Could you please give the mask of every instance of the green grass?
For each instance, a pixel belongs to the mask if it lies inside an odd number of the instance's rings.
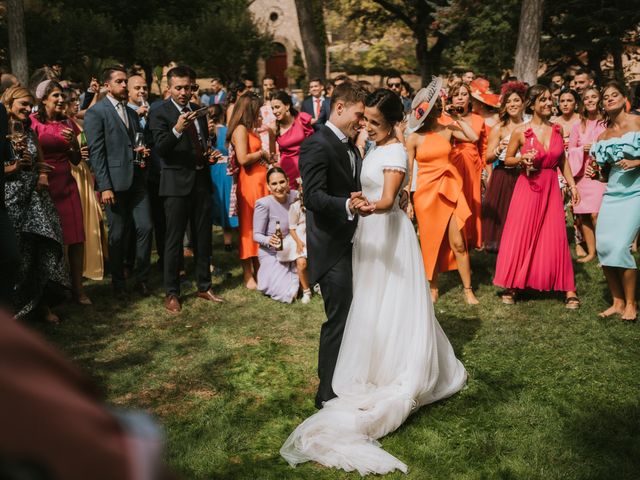
[[[382,440],[384,448],[409,465],[409,475],[393,474],[387,478],[430,479],[640,479],[640,326],[613,319],[599,319],[596,313],[607,306],[607,291],[601,271],[596,265],[576,266],[576,278],[583,307],[577,311],[565,310],[561,296],[535,294],[524,298],[514,306],[502,305],[491,282],[495,257],[474,252],[472,262],[480,307],[469,307],[462,302],[462,292],[456,272],[441,276],[441,298],[436,307],[437,317],[469,373],[468,387],[448,400],[422,408],[397,431]],[[216,248],[214,258],[220,267],[232,269],[233,277],[215,286],[228,302],[215,306],[189,296],[179,317],[167,315],[162,306],[161,275],[153,274],[154,297],[144,299],[133,295],[126,304],[113,301],[108,282],[90,283],[87,290],[95,306],[65,305],[57,309],[65,321],[60,327],[39,326],[45,335],[102,385],[109,402],[118,406],[145,409],[155,414],[166,429],[169,464],[186,479],[355,479],[361,477],[309,463],[291,469],[278,454],[281,444],[298,423],[314,412],[315,372],[319,329],[324,318],[321,298],[315,297],[310,305],[283,305],[242,288],[235,257]]]

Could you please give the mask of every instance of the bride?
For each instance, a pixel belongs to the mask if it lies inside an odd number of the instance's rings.
[[[435,317],[417,238],[412,224],[398,205],[398,192],[406,184],[407,155],[403,146],[394,136],[394,125],[404,117],[401,100],[395,93],[381,88],[369,95],[365,102],[366,127],[370,140],[375,143],[364,159],[361,176],[362,192],[368,201],[363,200],[360,210],[362,214],[353,241],[353,297],[333,378],[332,385],[337,397],[324,403],[323,408],[300,424],[286,441],[279,452],[293,466],[310,460],[347,471],[357,470],[361,475],[373,473],[384,474],[397,469],[407,473],[407,465],[382,449],[376,440],[397,429],[418,407],[450,396],[462,388],[466,380],[466,372]]]

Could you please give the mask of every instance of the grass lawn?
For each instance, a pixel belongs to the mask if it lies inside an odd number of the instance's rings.
[[[582,306],[578,311],[565,310],[561,296],[530,295],[514,306],[502,305],[491,282],[495,257],[474,252],[472,262],[480,307],[465,306],[457,272],[441,276],[441,298],[436,307],[437,317],[469,373],[468,387],[450,399],[419,410],[397,431],[382,440],[383,447],[409,465],[409,475],[393,474],[387,478],[430,479],[640,479],[640,325],[612,319],[598,319],[597,312],[607,307],[607,291],[601,271],[595,263],[574,267]],[[315,373],[319,328],[324,319],[322,300],[316,296],[310,305],[283,305],[243,289],[235,257],[217,248],[213,254],[218,266],[232,270],[233,277],[215,285],[228,301],[223,305],[212,305],[188,296],[181,316],[173,317],[163,311],[161,275],[153,273],[154,296],[146,299],[134,295],[124,304],[113,301],[108,282],[90,283],[87,290],[95,305],[88,307],[67,305],[57,308],[65,322],[59,327],[37,327],[103,386],[110,403],[124,407],[147,409],[155,414],[166,429],[169,464],[186,479],[354,479],[360,477],[308,463],[293,469],[277,454],[282,443],[297,424],[314,412]]]

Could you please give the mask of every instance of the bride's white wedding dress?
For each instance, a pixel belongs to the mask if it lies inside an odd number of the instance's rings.
[[[337,397],[325,403],[323,408],[300,424],[286,441],[279,452],[292,466],[309,460],[348,471],[357,470],[362,475],[371,473],[384,474],[398,469],[406,473],[408,466],[382,449],[376,440],[398,428],[417,407],[448,397],[461,389],[466,382],[466,372],[435,317],[417,238],[412,224],[398,205],[397,201],[390,211],[361,218],[354,238],[353,261],[353,298],[334,374],[332,385]],[[368,199],[377,200],[382,196],[385,169],[407,171],[407,155],[401,143],[373,148],[364,159],[361,177],[363,193]]]

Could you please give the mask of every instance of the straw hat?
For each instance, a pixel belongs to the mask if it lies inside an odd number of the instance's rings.
[[[414,98],[411,106],[412,110],[409,116],[408,123],[408,131],[412,133],[418,130],[423,125],[424,121],[439,98],[443,83],[443,79],[440,77],[434,77],[428,86],[423,88],[418,91]]]
[[[483,78],[479,77],[472,81],[469,85],[472,97],[477,100],[491,107],[495,108],[499,106],[500,102],[500,96],[496,94],[490,93],[490,86],[489,81]]]

